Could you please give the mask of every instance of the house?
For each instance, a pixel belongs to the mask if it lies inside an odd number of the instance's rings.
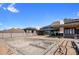
[[[58,21],[55,22],[47,26],[40,28],[40,32],[39,33],[41,32],[42,35],[46,35],[53,36],[59,36],[60,24],[60,22]]]
[[[79,19],[76,19],[66,18],[62,21],[56,21],[49,25],[45,26],[41,28],[39,29],[41,30],[38,30],[34,28],[26,28],[23,30],[27,33],[34,33],[35,32],[39,35],[47,35],[55,37],[59,37],[72,38],[77,38],[75,39],[79,38]]]
[[[37,31],[37,29],[36,28],[28,27],[30,28],[26,28],[22,29],[26,32],[24,33],[36,33]]]
[[[79,19],[64,19],[64,32],[63,36],[67,38],[79,38]]]

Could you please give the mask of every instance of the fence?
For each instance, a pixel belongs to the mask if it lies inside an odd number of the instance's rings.
[[[36,36],[38,34],[34,33],[0,33],[0,39],[8,38],[12,38],[21,37],[25,37]]]

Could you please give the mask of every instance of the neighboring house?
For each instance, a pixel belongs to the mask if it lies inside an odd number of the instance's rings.
[[[31,27],[23,29],[25,32],[26,33],[36,33],[37,31],[37,29],[36,28],[32,28]]]
[[[79,38],[79,19],[64,19],[64,37],[69,38]]]
[[[54,36],[58,36],[59,34],[60,27],[60,23],[61,22],[57,21],[55,22],[50,25],[40,28],[41,33],[44,35]]]

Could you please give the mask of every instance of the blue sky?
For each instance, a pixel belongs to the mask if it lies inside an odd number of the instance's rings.
[[[17,4],[13,3],[2,3],[4,4],[0,4],[0,28],[2,29],[14,27],[22,28],[31,27],[40,27],[48,25],[55,21],[59,20],[63,20],[65,18],[79,18],[79,4],[74,4],[76,3],[73,4],[69,3],[71,4],[67,4],[66,2],[66,4],[62,3],[64,4],[59,3],[61,4],[56,3],[58,4],[54,3],[48,4],[43,3],[45,4],[38,3],[40,4],[36,3],[38,4],[30,3],[15,3]]]

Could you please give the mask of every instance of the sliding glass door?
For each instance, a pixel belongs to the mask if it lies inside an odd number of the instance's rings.
[[[73,28],[68,28],[64,29],[64,34],[66,34],[69,35],[67,34],[71,35],[75,34],[75,29]]]

